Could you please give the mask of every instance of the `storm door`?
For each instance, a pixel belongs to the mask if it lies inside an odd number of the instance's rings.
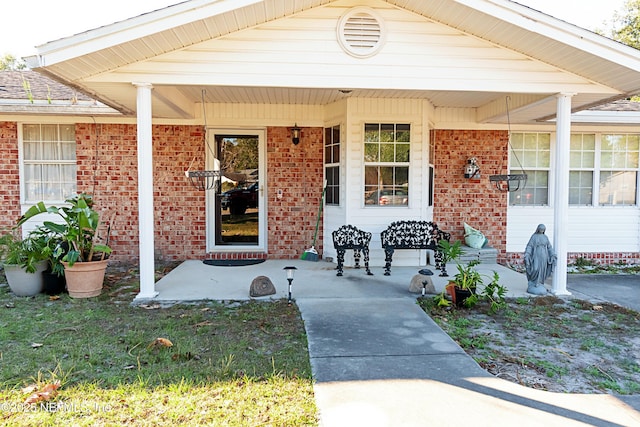
[[[208,198],[208,250],[227,251],[257,250],[265,248],[265,182],[263,162],[264,130],[233,130],[211,129],[207,134],[208,140],[207,167],[220,171],[220,180]]]

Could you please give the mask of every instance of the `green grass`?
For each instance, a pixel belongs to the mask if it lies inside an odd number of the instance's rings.
[[[209,302],[160,308],[156,306],[136,307],[130,304],[138,288],[135,269],[110,274],[102,296],[88,299],[72,299],[65,295],[55,301],[44,295],[28,298],[15,297],[5,285],[0,290],[0,424],[19,426],[45,425],[224,425],[235,426],[258,425],[305,426],[318,424],[305,332],[299,311],[284,300],[272,302]],[[24,392],[23,387],[31,384],[44,385],[58,380],[62,383],[57,396],[42,405],[25,407],[24,402],[33,390]],[[158,337],[168,339],[173,346],[154,345]]]

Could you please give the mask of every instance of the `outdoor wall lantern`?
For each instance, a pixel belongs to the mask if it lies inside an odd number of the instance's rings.
[[[464,169],[464,177],[468,179],[480,179],[480,169],[477,163],[477,159],[474,157],[472,157],[468,159]]]
[[[286,271],[286,276],[288,283],[288,305],[292,305],[292,283],[294,276],[295,270],[297,270],[298,269],[294,266],[286,266],[288,267],[284,267],[285,273]]]
[[[301,132],[301,128],[298,127],[296,122],[296,124],[291,129],[292,141],[294,145],[298,145],[300,141]]]

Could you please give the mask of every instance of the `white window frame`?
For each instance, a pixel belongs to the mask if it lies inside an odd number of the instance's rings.
[[[634,207],[639,205],[639,196],[640,162],[640,150],[636,152],[636,167],[609,167],[605,168],[602,161],[603,147],[602,141],[605,135],[612,136],[621,136],[627,138],[631,136],[636,138],[640,138],[640,134],[631,132],[602,132],[597,139],[597,146],[598,172],[597,181],[595,176],[594,178],[594,193],[597,188],[597,195],[594,201],[596,206],[603,207]],[[600,179],[603,172],[613,172],[611,171],[636,172],[634,193],[635,197],[634,203],[630,204],[600,203]],[[629,151],[628,150],[624,152],[628,155]]]
[[[362,196],[361,200],[365,208],[409,208],[410,204],[411,172],[411,143],[413,139],[412,131],[413,125],[409,122],[384,121],[372,120],[362,124],[362,138],[363,150],[362,154],[363,168]],[[366,204],[366,198],[368,192],[366,182],[366,171],[368,167],[380,167],[407,168],[407,182],[406,186],[407,200],[407,204],[392,204],[388,205],[376,204]],[[399,141],[394,138],[393,145],[404,144],[408,145],[408,158],[406,162],[393,161],[391,162],[375,161],[371,162],[366,160],[366,144],[374,141],[366,141],[366,131],[367,125],[378,125],[380,134],[382,131],[382,126],[386,126],[393,125],[394,129],[394,135],[397,135],[397,126],[408,126],[409,137],[409,141]],[[398,187],[394,180],[393,189]],[[377,141],[378,146],[385,141]],[[397,153],[394,147],[394,154],[398,154]]]
[[[539,131],[524,131],[520,132],[512,132],[511,139],[515,135],[523,135],[524,138],[527,135],[548,135],[549,141],[549,164],[546,166],[538,166],[538,162],[535,166],[529,166],[526,161],[516,149],[510,147],[513,151],[509,151],[509,174],[523,174],[522,170],[526,173],[541,171],[547,173],[547,198],[546,203],[537,203],[533,204],[513,202],[513,198],[517,195],[521,196],[526,188],[531,188],[532,178],[530,175],[527,181],[527,185],[522,189],[516,192],[509,193],[508,205],[511,207],[547,207],[551,205],[552,196],[553,174],[552,175],[554,160],[553,156],[554,140],[554,134],[550,132]],[[520,164],[511,161],[512,154],[518,158]],[[540,151],[536,149],[536,154]]]
[[[342,132],[342,127],[339,123],[335,125],[324,127],[323,132],[323,165],[325,177],[327,184],[325,199],[325,204],[329,206],[340,206],[341,196],[341,164],[343,155],[342,150],[342,141],[343,137]],[[337,168],[338,181],[338,185],[332,184],[329,182],[328,177],[327,170]],[[337,147],[338,153],[338,161],[335,163],[335,158],[331,158],[334,161],[328,162],[327,155],[327,148],[330,147],[333,153],[334,147]],[[329,195],[332,189],[337,189],[337,194],[335,198],[333,198],[334,203],[329,203],[328,195]],[[333,137],[336,128],[340,139],[336,142]],[[331,140],[329,144],[327,144],[327,133],[329,132],[331,136]]]
[[[572,132],[571,136],[572,140],[575,136],[580,136],[584,145],[584,137],[590,135],[594,137],[593,166],[585,166],[582,162],[580,167],[576,167],[569,165],[569,173],[574,172],[592,172],[591,189],[591,201],[589,204],[579,203],[571,203],[571,199],[569,199],[569,206],[574,207],[588,207],[597,206],[598,202],[598,187],[596,183],[599,181],[599,157],[600,135],[593,132]],[[570,150],[570,156],[576,153],[580,153],[581,157],[585,153],[583,144],[581,150]]]
[[[75,128],[75,123],[55,122],[50,122],[22,122],[18,123],[18,148],[19,166],[20,188],[20,196],[21,204],[33,204],[43,200],[49,204],[57,204],[64,203],[65,200],[77,192],[77,159],[75,155],[73,159],[65,160],[48,160],[44,161],[34,160],[26,160],[25,153],[24,126],[32,126],[37,125],[41,127],[54,125],[57,126],[57,141],[60,142],[60,126],[71,126]],[[26,166],[31,165],[45,164],[76,165],[76,171],[72,179],[74,182],[73,187],[75,188],[68,194],[63,196],[62,199],[46,199],[42,197],[37,197],[33,200],[28,198],[28,191],[26,179]],[[74,131],[73,141],[65,141],[74,143],[74,149],[77,150]]]

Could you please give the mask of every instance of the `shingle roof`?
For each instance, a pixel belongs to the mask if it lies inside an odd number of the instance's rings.
[[[636,112],[640,112],[640,102],[635,101],[631,100],[620,100],[609,103],[600,105],[589,109],[591,111],[613,111]]]
[[[4,71],[0,72],[0,99],[9,100],[30,100],[28,92],[30,90],[33,99],[36,100],[80,101],[91,101],[91,98],[37,72],[30,70],[24,70],[20,71]]]

